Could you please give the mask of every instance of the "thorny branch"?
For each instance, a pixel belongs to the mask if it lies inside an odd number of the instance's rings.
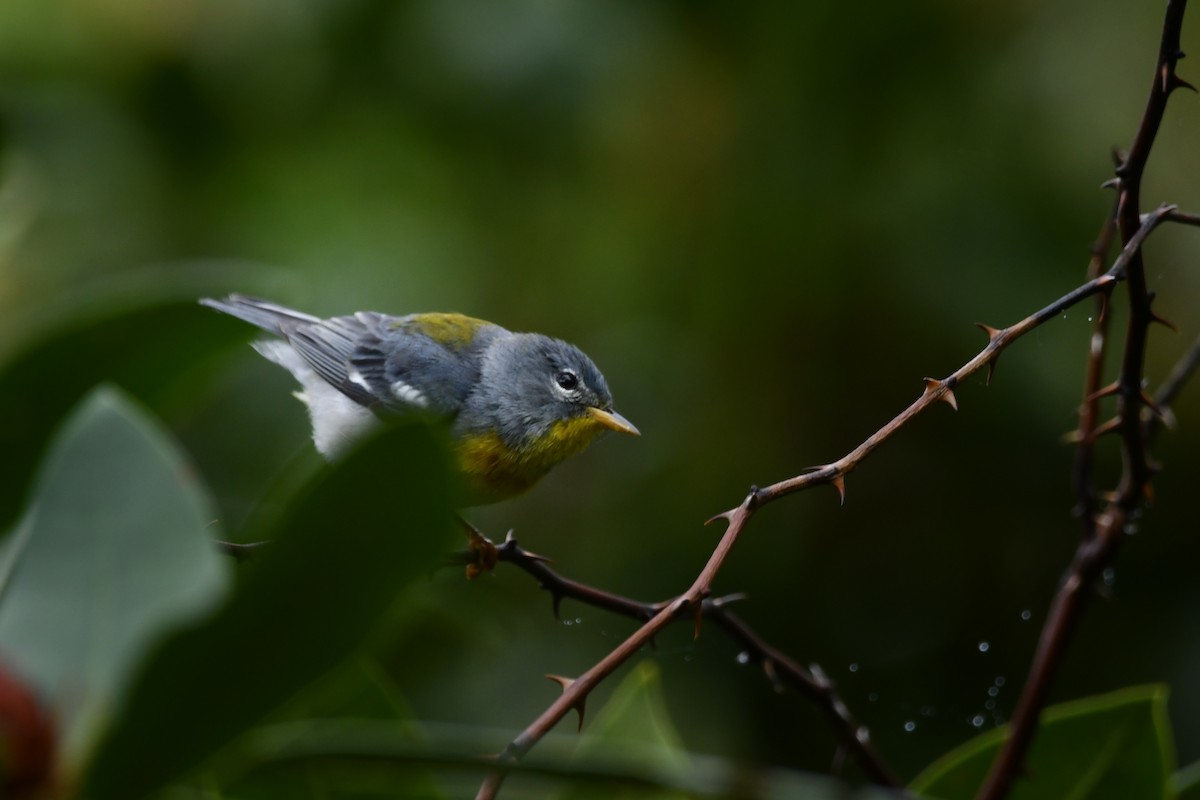
[[[1173,424],[1173,416],[1171,406],[1183,387],[1200,366],[1200,336],[1174,366],[1155,394],[1154,403],[1161,413],[1144,414],[1148,430],[1146,434],[1148,440],[1156,428],[1158,423]]]
[[[728,607],[741,596],[706,598],[702,601],[700,614],[705,619],[713,622],[741,647],[750,661],[757,664],[777,687],[790,686],[812,702],[827,719],[842,751],[854,759],[872,782],[882,785],[899,787],[903,783],[872,745],[867,729],[856,721],[837,693],[834,685],[816,665],[807,668],[769,644]],[[651,619],[671,602],[645,603],[611,593],[564,577],[548,566],[545,559],[521,548],[511,533],[496,549],[498,561],[512,564],[537,580],[540,587],[550,593],[556,618],[562,599],[567,598],[644,622]],[[465,551],[456,555],[459,562],[474,563],[474,551]]]
[[[1176,210],[1164,205],[1144,218],[1108,271],[1088,281],[1033,314],[1002,330],[980,325],[990,338],[988,344],[974,357],[945,379],[925,378],[925,390],[916,401],[841,459],[763,488],[753,486],[740,505],[713,517],[710,522],[720,519],[728,523],[725,532],[697,578],[687,590],[661,608],[652,618],[577,679],[563,681],[563,693],[533,722],[513,740],[497,758],[497,769],[488,775],[477,794],[477,800],[487,800],[496,797],[504,777],[504,766],[520,759],[572,709],[580,709],[594,687],[656,637],[658,633],[677,618],[689,612],[695,616],[698,629],[703,600],[711,594],[712,583],[748,522],[763,505],[817,485],[831,484],[845,497],[845,476],[859,466],[864,458],[920,413],[939,401],[958,408],[954,390],[960,382],[987,366],[990,375],[1001,352],[1020,337],[1087,298],[1102,292],[1108,293],[1117,282],[1125,278],[1127,268],[1137,256],[1146,237]]]
[[[1020,772],[1049,689],[1093,582],[1117,550],[1125,526],[1147,497],[1154,468],[1146,450],[1157,419],[1166,419],[1169,412],[1143,391],[1143,379],[1148,327],[1161,320],[1151,309],[1153,294],[1147,289],[1141,246],[1148,235],[1165,220],[1200,226],[1200,217],[1165,206],[1143,216],[1140,212],[1140,183],[1170,95],[1177,88],[1193,88],[1176,75],[1176,63],[1184,56],[1178,45],[1186,0],[1169,0],[1152,89],[1130,152],[1117,161],[1115,210],[1098,236],[1086,282],[1039,311],[1003,330],[981,325],[990,341],[976,356],[943,380],[927,378],[925,390],[916,401],[842,458],[763,488],[753,487],[741,504],[714,517],[728,523],[723,537],[690,588],[670,602],[648,608],[611,595],[592,594],[596,604],[640,618],[654,612],[639,629],[578,679],[563,681],[564,693],[503,751],[477,798],[494,798],[504,777],[504,766],[524,756],[571,708],[580,708],[593,687],[646,644],[666,625],[688,612],[696,616],[697,631],[716,574],[754,513],[767,503],[817,485],[832,484],[845,500],[845,478],[875,449],[931,405],[941,400],[958,409],[954,390],[965,379],[987,365],[989,380],[1001,352],[1016,339],[1088,297],[1097,296],[1097,321],[1089,347],[1087,377],[1076,440],[1080,447],[1074,472],[1079,511],[1084,522],[1084,536],[1053,603],[1005,743],[980,792],[979,800],[997,800],[1007,795]],[[1130,311],[1117,381],[1109,387],[1099,388],[1107,339],[1107,306],[1116,283],[1125,280]],[[1116,490],[1101,499],[1093,488],[1092,467],[1095,439],[1108,432],[1119,435],[1123,472]],[[1167,379],[1157,398],[1165,407],[1200,364],[1199,340]],[[1100,275],[1099,267],[1115,233],[1119,233],[1123,249],[1109,270]],[[1111,395],[1117,398],[1116,417],[1098,425],[1098,400]],[[806,688],[821,684],[820,677],[810,672],[796,684]],[[708,613],[714,620],[737,620],[727,613]],[[534,560],[531,575],[549,569]],[[577,585],[561,582],[556,585],[564,594]],[[836,713],[835,730],[850,716]],[[833,699],[831,691],[817,696]]]
[[[1160,320],[1151,309],[1153,295],[1147,289],[1141,248],[1133,251],[1126,267],[1129,317],[1117,382],[1100,391],[1089,385],[1078,438],[1087,446],[1082,471],[1090,482],[1091,443],[1101,434],[1113,431],[1120,436],[1122,472],[1119,484],[1102,508],[1096,508],[1090,483],[1078,490],[1088,495],[1083,507],[1085,534],[1066,573],[1043,627],[1027,680],[1017,704],[1007,738],[978,795],[979,800],[997,800],[1006,796],[1019,776],[1052,683],[1092,587],[1104,567],[1114,558],[1127,524],[1148,495],[1153,468],[1147,452],[1148,430],[1141,417],[1144,407],[1156,412],[1157,406],[1143,389],[1144,362],[1149,324]],[[1141,180],[1171,93],[1178,88],[1193,88],[1176,75],[1176,64],[1183,55],[1179,45],[1186,0],[1169,0],[1152,84],[1143,116],[1131,148],[1116,168],[1117,207],[1115,220],[1126,251],[1137,235],[1145,233],[1146,219],[1139,212]],[[1087,413],[1088,403],[1110,393],[1117,397],[1117,414],[1111,421],[1096,426]],[[1174,215],[1178,221],[1192,224],[1191,216],[1160,210],[1160,219]],[[1098,359],[1093,341],[1092,359]]]

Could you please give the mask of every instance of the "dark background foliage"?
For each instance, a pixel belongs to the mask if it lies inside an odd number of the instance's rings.
[[[948,374],[986,342],[970,323],[1008,324],[1077,285],[1108,203],[1109,148],[1131,140],[1158,45],[1159,8],[1126,1],[752,4],[426,0],[422,2],[25,0],[0,5],[0,521],[13,521],[49,431],[89,386],[106,378],[123,386],[169,423],[218,497],[224,525],[235,533],[275,489],[316,463],[288,376],[250,351],[246,327],[193,305],[197,296],[236,290],[268,296],[313,312],[455,310],[573,340],[596,359],[642,440],[605,440],[523,498],[469,514],[497,537],[510,527],[569,576],[648,601],[686,587],[718,537],[702,520],[736,503],[750,483],[764,484],[843,454],[919,394],[921,376]],[[748,592],[740,613],[783,651],[824,666],[885,753],[905,776],[1010,712],[1055,583],[1076,542],[1065,433],[1078,403],[1092,307],[1081,305],[1007,351],[989,388],[979,379],[957,391],[961,411],[935,408],[851,475],[844,508],[828,488],[784,501],[759,514],[717,583],[718,592]],[[542,673],[580,673],[631,629],[631,623],[567,602],[561,623],[527,577],[506,568],[471,584],[447,570],[423,585],[408,643],[386,663],[420,718],[507,730],[524,726],[554,696]],[[1200,394],[1192,386],[1178,404],[1179,429],[1161,438],[1155,500],[1116,565],[1106,599],[1093,604],[1054,695],[1056,701],[1146,681],[1168,681],[1182,763],[1200,756],[1195,515]],[[714,629],[694,641],[682,625],[647,656],[660,663],[669,706],[691,749],[823,771],[833,757],[832,739],[799,697],[776,694]],[[1199,330],[1195,232],[1165,228],[1148,245],[1148,278],[1181,335],[1153,331],[1148,375],[1159,379]],[[1200,210],[1200,104],[1182,94],[1171,104],[1147,177],[1143,201]],[[381,496],[378,524],[404,537],[421,535]],[[1184,27],[1184,49],[1198,51],[1195,24]],[[1115,480],[1116,450],[1103,452]]]

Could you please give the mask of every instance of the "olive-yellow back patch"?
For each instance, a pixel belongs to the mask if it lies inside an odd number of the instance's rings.
[[[487,323],[481,320],[457,313],[425,313],[411,316],[394,322],[393,326],[422,334],[445,346],[456,349],[468,346],[473,340],[478,330]]]

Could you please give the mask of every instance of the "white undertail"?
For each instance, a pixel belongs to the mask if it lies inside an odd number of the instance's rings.
[[[369,410],[351,399],[320,377],[287,342],[276,340],[261,340],[252,345],[263,357],[287,369],[303,387],[303,391],[293,394],[307,406],[312,424],[315,448],[326,458],[332,460],[377,424],[378,420]]]

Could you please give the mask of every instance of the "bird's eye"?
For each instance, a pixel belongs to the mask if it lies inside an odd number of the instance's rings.
[[[565,369],[558,372],[555,378],[557,385],[562,389],[566,391],[571,391],[578,387],[579,381],[578,376],[571,370]]]

